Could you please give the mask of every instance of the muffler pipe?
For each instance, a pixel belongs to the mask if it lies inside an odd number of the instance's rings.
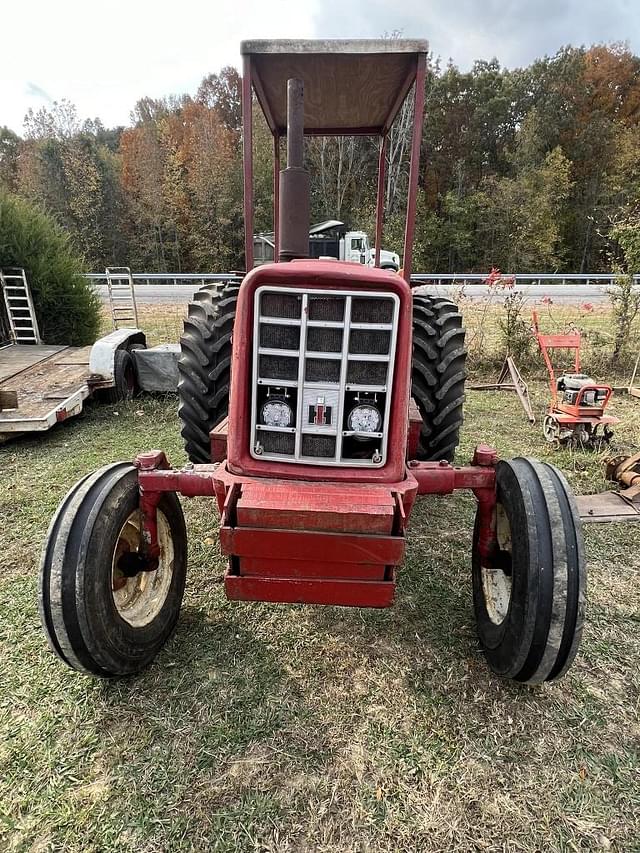
[[[279,261],[288,261],[298,258],[307,258],[309,254],[310,199],[310,183],[309,176],[303,165],[304,143],[304,90],[303,81],[293,77],[287,81],[287,167],[280,172],[279,207]]]

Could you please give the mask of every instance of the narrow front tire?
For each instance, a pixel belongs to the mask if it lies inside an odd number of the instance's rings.
[[[174,629],[178,619],[186,578],[186,532],[181,506],[175,493],[163,493],[157,511],[160,554],[158,567],[153,571],[135,571],[141,566],[137,556],[140,546],[142,529],[136,468],[128,463],[117,463],[103,468],[79,481],[63,499],[51,523],[42,551],[39,588],[39,605],[42,625],[50,646],[57,656],[71,668],[84,673],[104,677],[131,675],[145,668],[156,656]]]
[[[497,493],[496,522],[497,548],[490,560],[481,560],[478,547],[479,525],[476,519],[473,550],[473,592],[477,631],[489,667],[498,675],[531,684],[558,679],[564,675],[574,660],[580,643],[584,618],[586,595],[586,566],[581,524],[574,497],[563,475],[552,465],[525,458],[499,462],[496,468]]]

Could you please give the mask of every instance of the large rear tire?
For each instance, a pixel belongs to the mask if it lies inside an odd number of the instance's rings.
[[[182,337],[180,341],[181,350],[178,362],[179,379],[178,386],[179,405],[178,414],[182,424],[181,433],[189,459],[194,463],[206,463],[210,461],[209,431],[228,415],[232,345],[232,336],[239,284],[206,285],[194,295],[194,301],[190,303]]]
[[[138,553],[142,532],[137,471],[130,463],[117,463],[105,467],[79,481],[64,498],[51,522],[41,557],[39,589],[39,606],[42,625],[52,650],[69,667],[84,673],[105,677],[129,675],[140,671],[154,659],[174,629],[178,619],[186,578],[186,532],[181,506],[175,493],[163,493],[157,511],[160,558],[155,571],[141,571]]]
[[[552,465],[525,458],[518,458],[508,461],[500,461],[496,468],[497,490],[496,527],[498,549],[489,561],[481,561],[478,550],[478,521],[474,531],[473,562],[473,596],[478,635],[489,666],[497,675],[532,684],[558,679],[565,674],[575,658],[581,640],[586,598],[586,566],[580,518],[573,495],[563,475]]]
[[[459,435],[463,420],[463,412],[466,351],[464,344],[465,336],[461,315],[454,303],[445,298],[413,293],[413,349],[411,393],[417,404],[422,417],[422,424],[417,453],[418,460],[441,460],[452,461],[459,442]]]

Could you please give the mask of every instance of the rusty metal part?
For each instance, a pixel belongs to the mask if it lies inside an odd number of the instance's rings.
[[[624,457],[616,457],[606,462],[606,475],[609,480],[619,483],[622,487],[619,493],[621,498],[629,503],[636,504],[640,507],[640,451],[632,456]]]
[[[606,476],[608,480],[618,483],[621,488],[616,492],[611,491],[593,495],[586,495],[577,497],[577,502],[582,520],[586,522],[601,522],[640,521],[640,452],[630,456],[617,456],[606,460]]]
[[[304,168],[303,162],[304,140],[304,88],[302,80],[293,78],[288,80],[287,89],[287,167],[280,172],[279,201],[279,237],[280,245],[279,256],[280,262],[309,257],[310,195],[310,181],[308,172]]]
[[[634,521],[640,522],[640,503],[629,503],[624,500],[619,492],[608,491],[597,494],[576,496],[576,501],[580,517],[583,523],[604,523]]]
[[[120,617],[134,627],[143,627],[153,620],[163,607],[170,589],[173,575],[174,549],[170,526],[164,514],[159,510],[154,515],[159,545],[159,558],[149,560],[140,550],[140,544],[144,542],[143,527],[143,514],[138,510],[134,510],[126,520],[120,532],[112,561],[112,587],[114,603]]]
[[[535,416],[531,405],[527,383],[523,379],[512,357],[507,356],[503,365],[500,373],[495,383],[483,384],[477,384],[469,386],[471,390],[498,390],[515,391],[530,423],[535,425]]]

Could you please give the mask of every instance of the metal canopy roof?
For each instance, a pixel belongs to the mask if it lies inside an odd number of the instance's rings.
[[[419,58],[428,52],[428,43],[423,40],[362,40],[243,41],[240,51],[249,62],[252,82],[264,114],[273,134],[286,135],[286,111],[287,79],[294,77],[302,79],[304,84],[304,125],[306,135],[379,134],[387,132],[415,80]]]

